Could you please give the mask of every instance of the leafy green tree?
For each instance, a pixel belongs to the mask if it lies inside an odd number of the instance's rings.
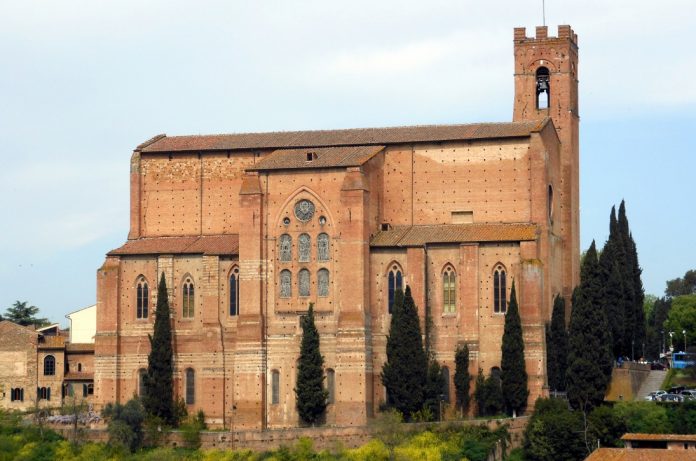
[[[653,402],[645,402],[638,401],[634,402],[619,402],[614,405],[614,414],[625,423],[628,432],[637,433],[670,433],[672,429],[667,413],[666,408]]]
[[[557,391],[565,391],[566,387],[566,377],[568,346],[568,336],[565,324],[565,299],[558,294],[554,299],[554,303],[551,323],[547,337],[547,354],[548,384],[551,389]]]
[[[491,373],[485,381],[484,386],[485,391],[484,396],[484,415],[489,416],[499,415],[499,414],[503,413],[505,406],[505,401],[503,395],[500,374],[497,370]]]
[[[564,400],[558,399],[537,399],[535,406],[535,410],[528,423],[524,433],[523,448],[525,459],[540,461],[581,461],[588,455],[582,436],[583,428],[582,419],[580,413],[571,411]]]
[[[672,433],[681,434],[696,434],[696,401],[686,401],[678,405],[671,405],[667,407],[667,415],[670,422],[671,430]]]
[[[308,313],[302,319],[302,336],[299,360],[298,358],[296,385],[295,389],[297,410],[301,419],[305,424],[314,425],[322,420],[326,411],[328,392],[323,387],[324,373],[323,366],[324,360],[320,353],[320,338],[314,319],[313,303],[310,303]]]
[[[696,294],[696,270],[688,270],[682,278],[677,278],[666,282],[667,287],[664,294],[668,297],[674,297],[684,295]]]
[[[470,404],[470,385],[471,377],[469,371],[469,350],[467,344],[465,344],[460,347],[458,347],[455,353],[455,366],[454,383],[456,394],[456,404],[462,413],[467,412]]]
[[[423,346],[421,331],[416,305],[412,297],[410,288],[408,285],[404,294],[398,289],[395,295],[389,334],[386,347],[387,361],[383,366],[381,377],[383,385],[387,388],[387,404],[395,408],[401,412],[406,420],[414,413],[420,410],[423,406],[428,364],[426,355]]]
[[[177,425],[174,407],[173,392],[173,361],[172,336],[170,318],[170,310],[166,283],[164,273],[162,273],[158,287],[157,302],[155,316],[154,334],[149,336],[151,351],[148,356],[148,366],[144,381],[145,387],[145,395],[143,399],[144,406],[148,414],[161,418],[166,424]]]
[[[143,407],[137,398],[129,400],[125,405],[118,403],[110,403],[106,405],[102,412],[102,416],[108,420],[108,425],[109,443],[113,445],[122,446],[132,452],[134,452],[142,446],[144,433],[143,432],[143,424],[146,415]]]
[[[666,331],[674,332],[673,340],[675,350],[680,350],[684,348],[685,338],[682,332],[686,330],[686,345],[693,344],[696,339],[696,295],[683,295],[671,299],[671,307],[664,325]]]
[[[508,308],[505,318],[502,346],[501,371],[502,391],[505,409],[511,416],[524,413],[529,395],[528,380],[525,363],[523,334],[516,295],[515,284],[513,280]]]
[[[7,309],[4,318],[17,324],[24,326],[33,326],[31,325],[44,326],[51,323],[45,318],[39,318],[35,316],[39,313],[39,308],[33,305],[29,306],[27,301],[21,301],[17,300],[12,306]]]
[[[646,354],[649,359],[654,360],[659,358],[660,353],[664,352],[663,348],[667,347],[665,338],[669,329],[665,327],[665,322],[668,318],[672,303],[672,298],[664,297],[655,299],[652,309],[649,314],[647,322]]]
[[[626,422],[615,413],[612,407],[605,405],[600,405],[591,412],[588,417],[589,423],[589,429],[588,440],[592,442],[599,440],[600,446],[607,447],[622,447],[621,437],[627,432]]]
[[[610,380],[613,364],[611,349],[611,338],[605,312],[602,308],[601,288],[601,279],[594,240],[587,253],[581,272],[581,283],[579,288],[574,294],[574,302],[570,320],[568,366],[566,378],[568,397],[572,406],[587,413],[602,402]]]

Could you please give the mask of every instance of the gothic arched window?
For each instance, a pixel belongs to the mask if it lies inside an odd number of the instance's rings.
[[[388,311],[391,315],[394,302],[395,292],[402,289],[403,279],[402,273],[399,267],[395,263],[391,268],[388,275]]]
[[[317,238],[317,259],[320,261],[329,261],[329,255],[330,251],[329,238],[328,234],[324,233],[320,233]]]
[[[310,262],[311,244],[311,238],[308,234],[304,233],[298,237],[298,257],[300,262]]]
[[[230,294],[230,305],[229,310],[230,316],[235,316],[239,314],[239,267],[234,267],[230,274],[229,286]]]
[[[454,270],[451,266],[447,266],[443,272],[442,278],[443,288],[443,313],[456,313],[456,274]]]
[[[191,368],[187,368],[186,371],[185,396],[186,404],[191,405],[195,403],[195,371]]]
[[[146,280],[143,276],[140,276],[137,281],[136,286],[136,319],[144,319],[148,318],[149,297],[149,293],[148,284]]]
[[[46,376],[51,376],[55,375],[56,364],[55,357],[51,355],[49,355],[44,358],[44,373],[42,373]]]
[[[298,286],[299,296],[306,297],[310,296],[310,275],[309,270],[305,269],[300,269],[298,276]]]
[[[187,277],[183,285],[182,290],[182,295],[183,317],[186,318],[194,318],[194,306],[195,302],[194,297],[194,286],[192,281],[190,277]]]
[[[497,265],[493,274],[493,305],[495,313],[505,313],[507,309],[506,292],[506,273],[505,268],[501,265]]]
[[[329,270],[323,268],[318,271],[317,276],[318,286],[317,291],[317,295],[321,297],[325,297],[329,295]]]
[[[292,293],[292,276],[290,270],[282,270],[280,273],[280,298],[287,298],[291,297]]]
[[[289,234],[284,234],[280,236],[280,241],[279,245],[280,249],[280,262],[290,262],[292,259],[292,238]]]

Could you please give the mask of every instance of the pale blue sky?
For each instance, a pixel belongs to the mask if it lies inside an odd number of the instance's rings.
[[[5,219],[0,232],[0,312],[19,299],[35,304],[52,320],[65,322],[64,314],[95,302],[96,271],[107,251],[124,243],[128,227],[128,162],[133,147],[157,133],[186,134],[496,121],[512,119],[513,26],[527,26],[529,36],[541,21],[541,0],[447,1],[189,1],[60,1],[0,0],[0,156],[0,208]],[[606,240],[610,207],[625,198],[648,293],[662,294],[665,281],[696,267],[696,247],[691,241],[694,218],[696,98],[693,1],[685,0],[659,2],[638,0],[547,1],[546,19],[554,36],[557,24],[571,24],[580,37],[581,179],[581,241],[584,250],[594,237],[600,245]]]

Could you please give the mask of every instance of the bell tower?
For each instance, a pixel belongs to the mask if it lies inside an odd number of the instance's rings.
[[[546,26],[536,27],[536,37],[527,37],[525,28],[514,28],[515,82],[515,94],[513,116],[513,121],[538,120],[549,116],[552,120],[561,142],[561,184],[557,186],[561,209],[560,221],[563,244],[564,273],[563,278],[563,295],[568,301],[573,288],[579,283],[579,119],[578,92],[578,38],[569,25],[559,25],[557,37],[550,37]]]

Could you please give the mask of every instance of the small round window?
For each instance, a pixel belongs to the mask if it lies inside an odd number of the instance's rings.
[[[308,200],[304,199],[297,202],[294,209],[294,213],[297,219],[303,222],[309,221],[313,216],[315,211],[315,207],[313,203]]]

